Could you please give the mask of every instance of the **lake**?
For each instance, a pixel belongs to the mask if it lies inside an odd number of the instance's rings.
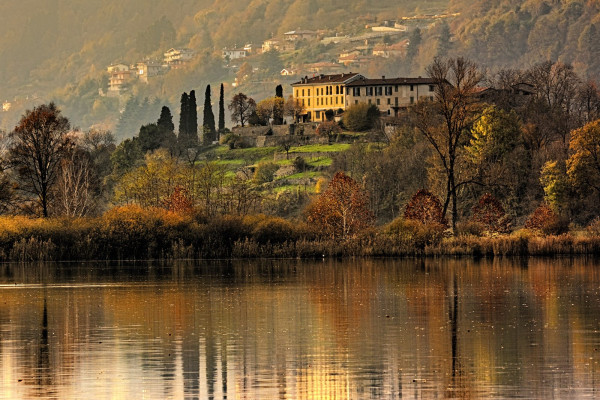
[[[138,263],[0,264],[0,399],[44,398],[53,399],[379,399],[492,398],[579,399],[600,397],[600,262],[589,259],[461,260],[408,260],[297,261],[293,260]]]

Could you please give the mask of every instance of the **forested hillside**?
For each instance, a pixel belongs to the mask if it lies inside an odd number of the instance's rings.
[[[493,70],[506,67],[527,68],[539,62],[549,60],[571,63],[580,77],[597,80],[600,75],[600,6],[598,2],[579,0],[548,1],[538,0],[426,0],[380,0],[376,1],[356,0],[178,0],[90,0],[83,2],[71,0],[24,0],[0,3],[0,100],[13,103],[10,110],[0,113],[0,128],[11,130],[24,110],[42,102],[55,101],[79,128],[86,129],[94,125],[114,130],[128,100],[103,97],[98,91],[107,88],[106,66],[114,62],[134,63],[146,59],[161,61],[164,50],[174,47],[188,47],[196,52],[196,57],[187,68],[163,75],[146,85],[136,85],[129,94],[140,104],[157,99],[176,110],[182,91],[201,90],[206,84],[233,83],[240,65],[225,65],[220,53],[221,48],[253,43],[258,49],[264,40],[298,28],[319,31],[321,36],[349,35],[359,36],[371,31],[369,27],[390,20],[410,26],[405,35],[393,40],[410,39],[407,54],[350,67],[368,75],[422,75],[435,56],[465,56]],[[255,56],[245,66],[248,71],[259,70],[241,89],[258,99],[279,82],[289,89],[288,82],[277,72],[282,69],[313,62],[336,62],[343,51],[353,50],[350,46],[332,46],[316,41],[290,52],[282,53],[276,63],[265,69],[272,60]],[[415,15],[425,17],[419,22],[402,20]],[[436,18],[431,15],[445,12],[449,18]],[[226,85],[226,96],[230,96],[232,87]]]
[[[600,3],[596,1],[574,0],[528,0],[524,1],[508,0],[450,0],[450,9],[461,14],[451,23],[451,29],[456,39],[453,51],[492,67],[526,67],[544,60],[559,61],[573,65],[578,73],[585,77],[597,80],[600,76]]]

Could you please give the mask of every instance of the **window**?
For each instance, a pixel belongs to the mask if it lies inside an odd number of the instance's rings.
[[[378,87],[377,90],[377,95],[381,96],[383,92],[383,88],[382,87]]]
[[[336,95],[339,94],[339,86],[336,86]]]
[[[398,85],[395,85],[395,92],[398,92]]]
[[[410,104],[414,104],[414,97],[411,96],[410,99]]]
[[[390,105],[391,104],[391,100],[389,97],[387,100],[387,104]]]
[[[349,95],[350,92],[350,88],[348,86],[346,89],[346,95]]]
[[[316,111],[315,113],[315,117],[317,120],[320,119],[320,111]]]
[[[390,111],[388,108],[387,113],[388,116],[391,115]]]
[[[303,88],[302,91],[302,95],[304,98],[305,93]]]
[[[320,104],[320,100],[318,97],[316,100],[316,105],[319,106]]]
[[[429,85],[429,91],[432,92],[434,91],[434,85]]]
[[[377,101],[377,105],[380,105],[380,100],[378,97]]]
[[[308,105],[310,108],[311,102],[310,97],[308,100]]]
[[[311,89],[308,89],[308,94],[307,92],[308,96],[311,96]]]
[[[325,98],[325,105],[328,105],[329,103],[329,99],[327,98]]]
[[[395,106],[398,106],[399,105],[399,101],[398,97],[395,97]]]
[[[414,91],[414,85],[411,84],[410,87],[410,91]]]
[[[340,103],[343,104],[344,102],[343,96],[340,96]]]
[[[335,99],[335,103],[337,106],[338,102],[338,97],[336,97]]]
[[[357,101],[356,99],[354,104],[358,104],[359,103],[358,100]]]
[[[305,104],[305,100],[303,98],[302,100],[302,106],[306,105]]]
[[[368,104],[371,104],[371,99],[368,99]]]

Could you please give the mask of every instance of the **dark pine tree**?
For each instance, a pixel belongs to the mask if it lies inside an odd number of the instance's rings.
[[[172,115],[169,108],[167,106],[163,106],[161,110],[161,113],[157,123],[158,126],[168,132],[174,132],[175,127],[174,127]]]
[[[224,87],[222,83],[221,84],[220,88],[219,109],[219,113],[218,130],[219,134],[223,133],[225,130],[225,120],[224,99]]]
[[[283,98],[283,89],[282,85],[277,85],[276,88],[276,92],[275,97]]]
[[[205,95],[204,109],[203,128],[203,141],[206,146],[212,143],[212,141],[216,140],[216,131],[214,115],[212,110],[211,99],[211,90],[210,85],[207,85]]]
[[[168,149],[173,153],[176,149],[176,145],[177,139],[174,132],[175,127],[174,126],[172,115],[169,108],[166,106],[162,106],[161,113],[156,125],[157,125],[160,139],[160,146]]]

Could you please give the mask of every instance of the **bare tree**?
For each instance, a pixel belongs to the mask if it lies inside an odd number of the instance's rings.
[[[55,187],[55,196],[54,207],[56,214],[69,217],[81,217],[87,215],[93,211],[96,197],[95,192],[95,181],[94,166],[89,154],[82,149],[73,149],[66,157],[62,159],[60,169]]]
[[[239,123],[243,128],[247,122],[249,118],[256,109],[256,105],[255,101],[251,98],[242,93],[237,93],[233,98],[228,107],[231,112],[231,120],[236,123]]]
[[[293,118],[294,122],[297,122],[304,111],[304,107],[300,101],[300,100],[294,98],[290,95],[286,101],[284,107],[284,114]]]
[[[463,58],[445,59],[436,58],[432,64],[427,67],[427,72],[435,81],[435,96],[433,101],[421,101],[413,108],[413,114],[417,128],[429,142],[440,161],[446,176],[446,193],[443,208],[443,217],[445,217],[452,202],[452,228],[455,229],[457,218],[457,189],[469,181],[456,182],[459,151],[466,141],[467,128],[474,122],[478,109],[476,95],[478,85],[483,79],[483,75],[474,63]]]
[[[68,119],[62,116],[60,111],[54,103],[39,106],[27,111],[11,134],[13,143],[9,151],[11,164],[15,167],[21,184],[20,188],[36,197],[44,217],[49,216],[49,207],[52,195],[52,190],[58,177],[61,167],[61,163],[72,147],[73,143],[67,134],[70,127]]]

